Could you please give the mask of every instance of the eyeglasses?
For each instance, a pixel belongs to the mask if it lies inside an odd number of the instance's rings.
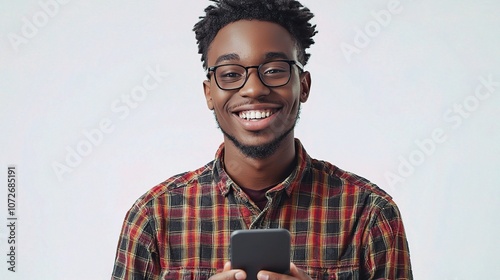
[[[258,76],[261,82],[268,87],[278,87],[286,85],[289,81],[291,76],[292,65],[296,65],[301,71],[304,71],[302,64],[296,61],[290,60],[280,60],[276,61],[271,61],[255,66],[249,66],[245,67],[237,64],[228,64],[213,66],[208,68],[208,72],[213,72],[216,83],[221,90],[235,90],[240,89],[244,86],[248,79],[248,69],[253,68],[257,68]]]

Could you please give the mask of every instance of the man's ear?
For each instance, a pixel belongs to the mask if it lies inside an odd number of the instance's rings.
[[[303,103],[307,101],[309,96],[311,84],[311,77],[310,72],[306,71],[300,75],[301,92],[300,93],[300,101]]]
[[[205,80],[203,83],[204,94],[206,99],[207,105],[210,110],[213,110],[214,108],[212,99],[211,94],[211,84],[210,80]]]

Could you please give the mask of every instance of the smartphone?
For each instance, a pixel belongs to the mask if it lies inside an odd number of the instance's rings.
[[[288,274],[290,267],[290,234],[288,230],[284,229],[255,229],[251,230],[236,230],[231,234],[230,249],[230,253],[231,265],[233,269],[243,269],[247,274],[247,279],[257,279],[257,273],[261,270],[266,270],[283,274]]]

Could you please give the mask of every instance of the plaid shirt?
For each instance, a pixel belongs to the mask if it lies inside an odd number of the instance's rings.
[[[313,279],[412,279],[409,251],[401,217],[398,209],[391,197],[375,185],[360,177],[342,170],[327,162],[311,159],[297,139],[297,166],[292,174],[281,183],[267,192],[268,205],[261,211],[231,179],[223,169],[223,144],[219,149],[214,160],[198,170],[177,175],[158,185],[138,199],[126,215],[119,241],[113,273],[113,279],[206,279],[222,270],[224,263],[229,260],[229,242],[231,232],[238,229],[283,228],[290,230],[292,241],[291,259],[298,267],[304,269]]]

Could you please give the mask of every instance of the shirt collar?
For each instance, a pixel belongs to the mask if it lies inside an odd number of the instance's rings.
[[[272,191],[278,191],[285,190],[288,196],[297,188],[298,188],[304,176],[310,168],[311,164],[311,159],[299,139],[295,139],[296,157],[296,166],[293,172],[282,182],[272,189]],[[224,170],[223,166],[224,142],[219,147],[215,155],[215,159],[213,163],[213,172],[214,184],[220,191],[223,196],[226,196],[232,188],[236,186],[234,182]]]

